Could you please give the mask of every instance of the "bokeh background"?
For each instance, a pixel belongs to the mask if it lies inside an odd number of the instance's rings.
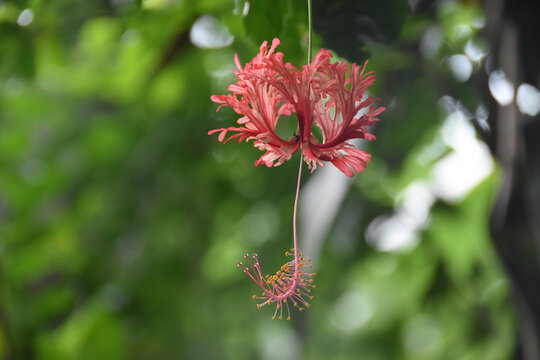
[[[251,298],[256,286],[235,266],[245,252],[258,252],[264,270],[272,274],[286,260],[283,254],[292,244],[292,216],[298,156],[278,168],[254,167],[260,152],[249,144],[221,143],[208,130],[233,125],[237,115],[210,102],[211,94],[224,94],[233,77],[233,56],[237,52],[242,64],[252,59],[262,41],[279,37],[286,60],[300,67],[306,60],[308,30],[306,2],[293,0],[94,0],[5,0],[0,2],[0,359],[362,359],[509,359],[519,344],[515,312],[510,299],[512,287],[491,240],[488,223],[503,171],[480,136],[493,128],[483,90],[501,105],[512,104],[532,120],[539,112],[538,90],[530,84],[514,102],[514,85],[490,60],[489,44],[484,37],[487,16],[478,1],[314,1],[314,50],[324,47],[335,51],[336,58],[362,64],[369,57],[368,69],[376,72],[378,81],[369,91],[387,108],[374,132],[378,141],[358,144],[374,156],[366,171],[350,179],[328,166],[304,175],[300,209],[300,246],[313,260],[317,272],[315,297],[310,310],[293,314],[293,321],[271,321],[273,309],[258,310]]]

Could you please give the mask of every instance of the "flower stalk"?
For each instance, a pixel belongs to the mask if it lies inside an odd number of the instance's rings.
[[[308,263],[312,260],[304,256],[299,250],[297,232],[297,215],[299,195],[301,180],[303,159],[300,160],[293,214],[293,247],[290,252],[285,252],[285,256],[292,256],[293,260],[287,262],[272,276],[267,275],[263,277],[257,253],[253,255],[253,263],[250,259],[249,253],[244,255],[249,265],[244,266],[241,261],[238,265],[263,291],[260,297],[253,294],[253,299],[264,300],[262,303],[257,304],[258,309],[272,303],[276,303],[276,307],[272,319],[283,319],[283,310],[285,306],[287,310],[287,320],[291,320],[289,302],[301,311],[310,307],[310,302],[314,297],[309,293],[316,287],[313,283],[313,278],[317,274],[310,272],[312,265]]]

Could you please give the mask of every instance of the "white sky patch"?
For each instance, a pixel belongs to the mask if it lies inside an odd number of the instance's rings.
[[[481,49],[472,39],[470,39],[465,46],[464,51],[466,56],[472,61],[476,63],[477,63],[481,62],[484,57],[486,56],[486,52]]]
[[[30,25],[34,20],[34,14],[32,10],[28,8],[22,11],[19,15],[17,19],[17,24],[20,26],[25,27]]]
[[[429,212],[431,207],[435,200],[430,188],[430,184],[425,181],[419,180],[414,182],[403,190],[396,198],[396,206],[392,215],[382,215],[373,220],[366,229],[366,238],[369,244],[370,244],[380,251],[389,252],[399,252],[413,249],[419,241],[419,232],[425,228],[429,221]]]
[[[486,144],[477,144],[472,152],[468,153],[460,152],[454,152],[441,159],[433,168],[432,176],[434,184],[433,191],[440,198],[448,202],[455,203],[460,201],[477,185],[493,171],[493,162]]]
[[[454,112],[450,113],[446,120],[442,130],[443,141],[455,151],[442,158],[433,168],[431,178],[433,192],[438,197],[448,202],[456,203],[460,201],[475,187],[493,171],[494,166],[492,157],[486,144],[477,139],[473,126],[463,112],[459,110],[455,110]]]
[[[468,119],[463,111],[459,110],[457,108],[449,114],[446,119],[441,130],[441,133],[444,143],[452,148],[456,151],[467,151],[467,146],[471,146],[471,142],[470,139],[475,139],[475,129],[469,124]]]
[[[465,82],[470,78],[473,69],[472,64],[468,57],[462,54],[457,55],[450,56],[447,61],[450,69],[455,79],[460,82]]]
[[[502,70],[497,70],[490,73],[488,82],[490,91],[495,100],[502,106],[508,105],[512,102],[514,95],[514,87],[512,83],[508,80]]]
[[[516,102],[519,109],[523,114],[531,116],[536,116],[540,111],[540,92],[534,86],[529,84],[524,83],[519,86],[517,91],[516,98]]]
[[[190,30],[190,40],[195,46],[204,49],[212,49],[225,47],[231,45],[234,40],[234,36],[230,34],[227,28],[215,18],[209,15],[204,15],[197,19]]]
[[[365,234],[367,242],[379,251],[386,252],[405,252],[414,248],[419,242],[418,230],[409,220],[403,210],[398,209],[391,215],[381,215],[374,219],[368,226]]]
[[[233,11],[233,14],[237,15],[240,14],[240,7],[242,7],[241,12],[242,16],[245,17],[249,14],[250,5],[249,1],[247,1],[243,2],[243,6],[241,0],[235,0],[235,7]]]
[[[409,218],[409,222],[418,228],[422,227],[427,223],[429,214],[430,208],[435,201],[435,198],[432,193],[429,182],[419,180],[414,182],[403,190],[396,198],[396,202],[400,208],[404,211],[405,215]]]
[[[488,120],[489,112],[487,108],[484,104],[480,104],[482,105],[479,105],[475,112],[475,117],[477,121],[477,122],[484,131],[488,131],[490,130],[490,126],[487,120]]]
[[[421,179],[413,182],[396,196],[394,209],[392,213],[382,215],[374,219],[368,226],[365,234],[367,242],[379,251],[388,252],[400,252],[412,250],[418,243],[420,239],[420,232],[428,226],[431,207],[438,198],[450,203],[456,203],[462,200],[482,181],[493,172],[494,164],[492,157],[486,144],[478,140],[473,126],[470,121],[473,117],[462,104],[449,96],[441,97],[440,104],[447,110],[448,115],[441,130],[441,135],[436,142],[447,149],[449,147],[452,151],[434,164],[432,171],[428,179]],[[433,144],[428,144],[425,151],[431,151]],[[420,153],[419,157],[424,156]]]
[[[242,12],[242,16],[245,17],[249,14],[250,4],[247,0],[244,4],[244,7]]]

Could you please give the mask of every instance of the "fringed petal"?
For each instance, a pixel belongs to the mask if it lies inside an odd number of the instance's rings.
[[[254,146],[265,152],[255,163],[257,165],[278,166],[289,159],[301,146],[304,160],[312,171],[318,166],[323,166],[325,161],[329,161],[348,176],[353,176],[355,172],[363,172],[370,155],[354,148],[348,141],[355,138],[375,140],[375,136],[367,130],[380,120],[376,117],[386,109],[378,105],[379,99],[366,94],[367,89],[375,82],[374,72],[366,72],[367,61],[361,66],[344,62],[331,62],[332,55],[330,51],[322,49],[317,53],[311,63],[303,66],[301,70],[283,61],[283,53],[275,51],[280,42],[276,37],[270,46],[266,41],[261,44],[259,53],[243,67],[235,54],[236,81],[227,88],[233,94],[223,95],[212,95],[211,100],[219,104],[218,110],[224,106],[228,106],[241,116],[236,122],[243,126],[212,130],[209,134],[220,131],[218,140],[224,143],[232,139],[245,140],[256,139]],[[284,140],[277,135],[276,128],[281,116],[286,116],[297,113],[299,131],[294,139]],[[322,137],[321,141],[314,136],[312,130],[313,123],[321,130]],[[229,131],[237,133],[227,137]]]

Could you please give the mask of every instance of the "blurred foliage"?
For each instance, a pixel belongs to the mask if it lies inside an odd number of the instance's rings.
[[[223,144],[205,134],[211,129],[233,123],[235,114],[225,109],[217,113],[209,95],[225,93],[232,76],[234,52],[244,63],[254,56],[261,42],[279,36],[287,60],[301,66],[307,50],[307,20],[305,3],[292,0],[264,1],[222,0],[128,0],[74,1],[19,0],[0,4],[0,359],[27,359],[501,359],[508,358],[513,346],[513,315],[507,303],[508,283],[497,262],[487,234],[487,219],[497,181],[496,170],[458,202],[437,199],[430,209],[429,223],[419,232],[419,243],[400,251],[381,251],[365,242],[364,231],[376,216],[394,211],[400,194],[413,182],[427,179],[438,161],[454,150],[443,142],[441,132],[447,116],[438,99],[448,94],[473,111],[481,103],[475,91],[475,74],[466,82],[455,81],[445,59],[461,52],[468,40],[480,41],[473,23],[483,16],[474,2],[435,2],[427,11],[411,12],[404,2],[381,0],[366,9],[356,5],[350,14],[378,26],[346,28],[328,38],[323,29],[316,41],[359,63],[369,52],[369,69],[377,72],[378,81],[372,90],[388,108],[376,130],[378,140],[368,146],[373,159],[366,172],[356,176],[324,246],[318,266],[318,288],[311,310],[292,322],[271,322],[269,311],[258,311],[250,298],[254,285],[235,267],[245,251],[263,252],[263,268],[277,268],[291,242],[290,225],[296,176],[296,160],[273,169],[252,166],[260,154],[249,145]],[[196,22],[208,14],[234,37],[232,45],[201,48],[191,37]],[[427,55],[420,50],[429,30],[440,35],[439,46]],[[318,11],[314,19],[326,27],[342,20]],[[347,1],[340,1],[329,13],[347,12]],[[339,35],[339,42],[333,47],[331,37]],[[339,52],[345,44],[351,52]]]

